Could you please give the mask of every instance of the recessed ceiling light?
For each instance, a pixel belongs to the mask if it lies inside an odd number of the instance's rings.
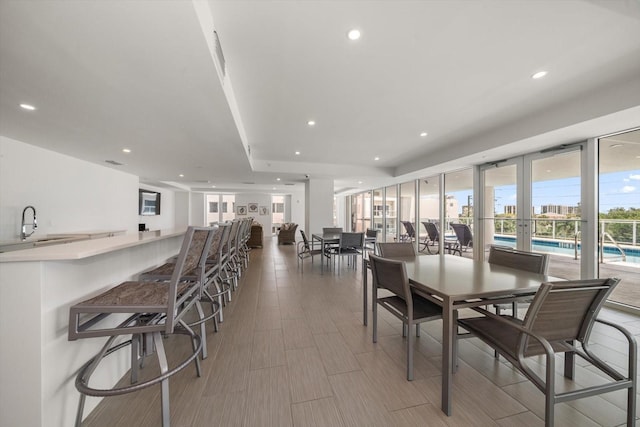
[[[273,187],[272,190],[276,190],[276,187]]]
[[[358,184],[363,184],[363,181],[358,181]]]
[[[547,75],[547,71],[541,71],[537,72],[530,77],[533,79],[539,79],[544,77]]]
[[[317,123],[313,120],[310,120],[306,123],[310,126],[313,126]]]
[[[296,151],[295,154],[295,155],[299,155],[302,153],[300,151]]]
[[[429,134],[427,132],[423,132],[421,133],[420,134],[421,137],[425,137]]]
[[[125,153],[130,153],[131,151],[130,149],[126,148],[125,148],[121,150]]]
[[[380,158],[376,156],[374,159],[374,161],[376,161],[380,160]]]
[[[351,29],[347,34],[347,36],[349,39],[354,41],[359,39],[361,36],[361,32],[357,29]]]
[[[179,174],[179,177],[184,177],[184,175],[183,174]]]
[[[211,188],[216,188],[216,185],[212,185]]]
[[[281,181],[281,178],[276,178],[277,181]]]
[[[618,144],[613,144],[608,147],[610,148],[618,148],[623,146],[623,144],[617,143]]]
[[[33,105],[22,103],[24,104],[20,104],[20,107],[26,110],[32,111],[36,109]]]

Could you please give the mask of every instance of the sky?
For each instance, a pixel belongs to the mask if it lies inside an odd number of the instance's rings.
[[[636,170],[604,174],[600,176],[599,213],[607,213],[611,208],[622,207],[628,209],[632,207],[640,208],[640,169]],[[533,204],[536,214],[540,214],[542,205],[556,205],[577,206],[580,200],[580,184],[579,177],[537,182],[533,184],[532,192]],[[496,202],[495,213],[504,213],[504,205],[516,205],[516,185],[511,185],[495,187],[495,198]],[[461,191],[450,193],[458,200],[461,214],[463,208],[467,203],[467,196],[473,193],[471,189],[467,191]]]

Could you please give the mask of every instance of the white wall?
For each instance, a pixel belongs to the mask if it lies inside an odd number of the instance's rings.
[[[272,226],[271,207],[271,195],[264,193],[248,193],[244,194],[240,193],[241,194],[236,194],[235,199],[236,208],[239,206],[243,206],[247,207],[251,203],[257,203],[258,207],[263,206],[268,207],[268,215],[259,215],[259,212],[247,214],[252,217],[263,226],[263,235],[269,234]],[[236,215],[236,218],[245,218],[245,216],[240,216]]]
[[[138,177],[106,167],[101,166],[0,136],[0,241],[11,241],[19,238],[22,211],[26,205],[32,205],[37,209],[38,228],[34,236],[43,236],[47,234],[94,230],[118,230],[137,231],[138,217]],[[171,205],[165,205],[169,210],[173,209]]]

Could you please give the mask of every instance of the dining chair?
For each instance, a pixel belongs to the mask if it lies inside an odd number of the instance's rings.
[[[342,260],[343,257],[347,257],[347,264],[352,266],[353,270],[357,268],[357,257],[363,255],[364,241],[364,233],[360,232],[344,232],[340,234],[339,243],[334,248],[329,248],[329,252],[328,252],[333,259],[334,267],[335,265],[335,258],[338,258],[338,272],[341,272]]]
[[[413,257],[417,256],[414,244],[410,242],[381,242],[377,244],[378,250],[378,254],[383,257],[387,258],[392,257]]]
[[[450,225],[456,235],[457,241],[450,246],[450,250],[454,255],[457,251],[461,257],[462,256],[462,252],[466,252],[468,249],[473,247],[473,238],[472,233],[470,228],[467,224],[459,223],[452,223]]]
[[[196,232],[203,229],[198,227],[188,227],[169,283],[155,281],[149,282],[126,281],[99,295],[70,306],[68,337],[70,341],[87,338],[109,337],[99,352],[81,367],[76,377],[75,384],[80,396],[75,426],[81,425],[86,396],[108,397],[137,391],[160,383],[161,391],[162,425],[168,427],[170,423],[169,392],[169,378],[194,361],[197,375],[201,375],[198,355],[202,347],[202,339],[184,322],[184,317],[200,297],[200,283],[181,280],[184,271],[194,268],[208,248],[202,238],[193,239]],[[104,389],[89,384],[90,378],[104,358],[129,345],[131,350],[131,384]],[[192,350],[178,363],[174,361],[169,366],[164,347],[165,335],[186,334],[192,342]],[[145,357],[154,353],[158,357],[159,373],[151,378],[138,383],[138,369]],[[114,345],[114,341],[121,336],[132,336],[129,340]],[[115,322],[105,320],[112,315],[117,315]]]
[[[597,318],[599,311],[619,280],[614,278],[542,283],[522,321],[512,316],[500,316],[480,308],[475,308],[483,317],[458,319],[458,324],[496,350],[539,389],[545,396],[545,427],[554,426],[555,404],[592,396],[617,390],[627,390],[627,426],[635,425],[637,350],[634,337],[622,327],[614,323]],[[563,385],[563,391],[556,390],[555,367],[556,355],[573,353],[589,363],[584,368],[598,370],[607,381],[583,387],[579,384]],[[623,366],[622,359],[614,365],[602,359],[592,351],[589,345],[589,338],[596,323],[605,325],[605,329],[623,335],[628,344],[626,359],[626,374],[617,366]],[[540,375],[540,363],[545,371]],[[573,371],[564,377],[573,377]]]
[[[375,253],[377,246],[376,248],[376,244],[378,237],[378,230],[374,229],[367,228],[365,232],[365,245],[364,250],[368,253],[372,251]]]
[[[412,292],[407,273],[405,262],[388,259],[370,254],[369,259],[373,280],[373,287],[375,294],[375,300],[373,306],[373,343],[377,342],[377,305],[381,306],[403,322],[403,329],[406,324],[409,331],[414,324],[418,330],[421,323],[442,318],[442,311],[441,307],[423,297]],[[413,368],[413,353],[414,341],[413,334],[407,333],[406,360],[407,380],[411,381],[414,377]],[[378,297],[377,289],[386,289],[392,295]]]
[[[343,228],[341,227],[324,227],[323,229],[323,233],[324,235],[331,234],[339,234],[343,232]],[[325,247],[324,249],[328,251],[337,247],[337,243],[325,243]]]
[[[325,251],[320,247],[315,248],[315,243],[310,243],[303,229],[299,229],[302,239],[302,241],[297,242],[297,249],[298,265],[301,266],[302,271],[304,263],[300,261],[302,261],[306,258],[311,257],[313,263],[314,258],[316,255],[325,256]],[[321,262],[324,262],[324,259],[321,259]]]
[[[549,262],[549,255],[547,254],[517,250],[507,246],[491,245],[489,251],[488,264],[504,266],[530,272],[541,274],[547,274]],[[509,304],[496,304],[494,307],[498,316],[502,309],[509,307]],[[517,308],[518,302],[514,301],[511,305],[513,316],[517,318]]]
[[[343,228],[341,227],[324,227],[323,230],[323,234],[338,234],[343,232]]]

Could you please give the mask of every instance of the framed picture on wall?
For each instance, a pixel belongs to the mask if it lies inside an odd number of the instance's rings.
[[[248,206],[248,212],[251,213],[258,213],[258,204],[256,203],[249,203]]]
[[[236,209],[236,214],[239,215],[247,215],[247,206],[237,206]]]
[[[259,209],[259,214],[262,215],[267,215],[269,214],[269,210],[267,206],[260,206]]]

